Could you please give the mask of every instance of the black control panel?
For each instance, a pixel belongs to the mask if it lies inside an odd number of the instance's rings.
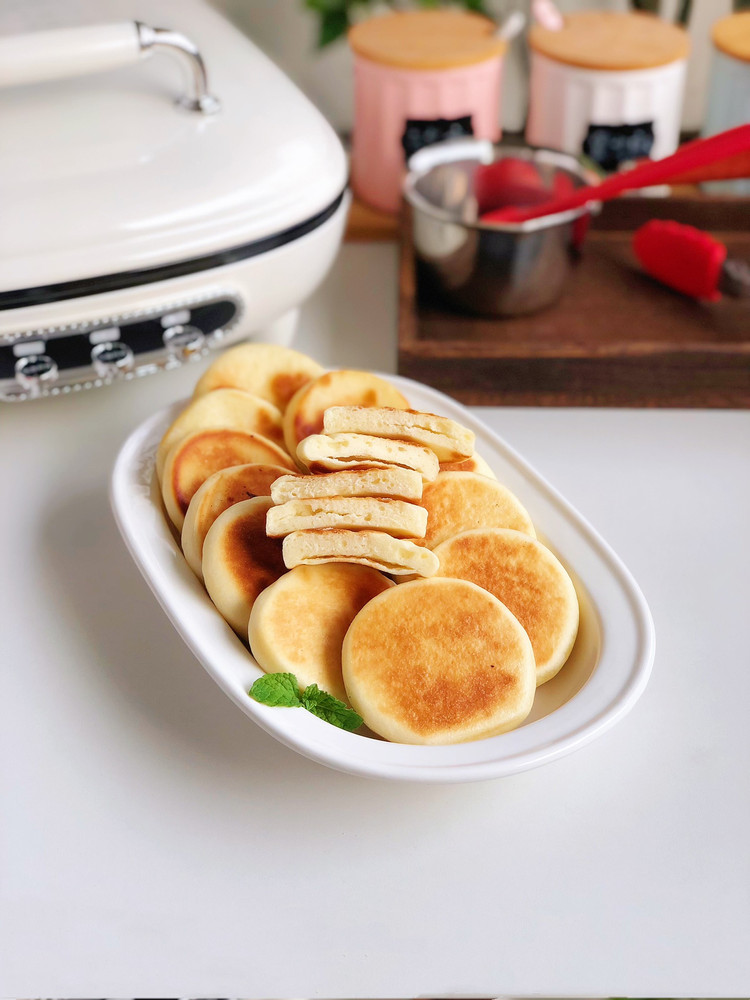
[[[240,301],[228,295],[190,304],[169,304],[161,310],[106,319],[99,323],[87,323],[60,329],[27,333],[0,344],[0,398],[11,399],[41,393],[48,394],[52,386],[77,386],[90,384],[92,380],[108,380],[133,372],[145,366],[163,367],[206,352],[239,319]]]

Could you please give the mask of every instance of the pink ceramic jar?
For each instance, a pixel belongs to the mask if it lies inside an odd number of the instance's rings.
[[[468,135],[497,142],[500,133],[499,116],[502,64],[506,43],[495,36],[497,25],[482,16],[453,10],[424,10],[373,17],[352,28],[348,37],[355,59],[355,115],[352,148],[351,181],[354,192],[364,202],[386,212],[397,213],[401,199],[401,185],[408,157],[420,147],[445,138]]]

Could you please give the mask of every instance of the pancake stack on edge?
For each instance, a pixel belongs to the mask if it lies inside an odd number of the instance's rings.
[[[554,677],[566,661],[574,645],[579,623],[579,606],[574,586],[568,574],[554,555],[539,541],[521,532],[505,529],[480,529],[462,533],[441,543],[434,551],[440,562],[438,576],[471,581],[497,597],[516,617],[529,635],[536,660],[536,681],[539,685]]]
[[[246,639],[250,613],[257,596],[286,572],[279,540],[268,538],[265,529],[266,514],[272,502],[269,497],[256,497],[233,505],[219,515],[210,528],[204,541],[202,564],[204,582],[209,595],[221,614],[242,639]]]
[[[199,579],[203,579],[201,566],[203,545],[207,533],[216,518],[225,510],[239,502],[257,496],[268,496],[273,482],[285,476],[286,470],[279,465],[249,463],[224,468],[210,476],[193,495],[186,512],[181,534],[181,546],[186,560]]]
[[[332,406],[325,411],[323,429],[327,435],[345,432],[377,436],[423,446],[434,452],[440,462],[451,462],[468,459],[473,454],[475,437],[472,432],[448,418],[425,412],[384,407],[344,406]]]
[[[265,672],[292,672],[303,687],[314,683],[344,702],[348,701],[342,678],[341,653],[345,634],[356,614],[374,597],[395,584],[374,569],[356,565],[333,564],[295,567],[268,587],[255,601],[249,619],[248,634],[251,651]]]
[[[191,500],[198,489],[210,476],[224,468],[248,463],[281,466],[288,470],[294,467],[291,459],[281,448],[260,434],[239,430],[216,428],[193,432],[180,439],[168,452],[163,468],[161,481],[162,495],[167,513],[178,531],[182,529],[184,518]]]
[[[469,460],[474,452],[474,434],[450,419],[401,407],[335,403],[323,412],[322,423],[326,433],[311,433],[298,443],[296,457],[312,474],[290,482],[287,491],[283,482],[271,490],[274,500],[281,505],[269,512],[267,531],[274,536],[284,536],[284,557],[287,567],[331,561],[357,562],[392,574],[429,576],[435,571],[436,561],[413,551],[429,529],[429,514],[410,501],[420,499],[415,475],[428,483],[438,477],[440,460]],[[340,486],[357,494],[346,499],[334,491]],[[378,494],[378,479],[386,481],[387,496]],[[406,487],[411,492],[405,501],[393,496]],[[370,480],[373,486],[369,496],[361,480]]]
[[[435,578],[402,584],[375,597],[357,614],[345,636],[342,653],[343,679],[350,702],[372,730],[390,741],[413,744],[451,744],[493,736],[519,726],[532,707],[536,685],[534,656],[528,636],[515,617],[490,593],[467,581]]]
[[[427,535],[418,543],[432,549],[446,539],[460,532],[476,528],[495,527],[513,528],[535,537],[535,531],[529,515],[513,493],[496,481],[484,476],[469,472],[441,472],[433,482],[425,485],[422,501],[428,512]]]

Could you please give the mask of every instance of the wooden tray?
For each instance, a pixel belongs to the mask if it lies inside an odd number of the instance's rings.
[[[633,198],[609,202],[593,223],[580,260],[561,300],[552,308],[532,316],[503,319],[478,318],[455,312],[431,287],[415,261],[408,211],[401,229],[399,344],[398,372],[432,385],[469,404],[715,407],[750,407],[750,300],[725,297],[715,303],[699,303],[666,288],[640,272],[630,249],[633,231],[650,218],[671,218],[710,231],[727,245],[730,257],[750,258],[750,199],[706,198]]]

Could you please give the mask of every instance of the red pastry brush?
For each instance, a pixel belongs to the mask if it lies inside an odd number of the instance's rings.
[[[636,231],[633,240],[633,250],[641,265],[647,273],[669,287],[697,299],[717,300],[724,293],[736,296],[750,296],[750,264],[743,260],[728,260],[726,247],[707,233],[688,225],[666,220],[651,220]]]

